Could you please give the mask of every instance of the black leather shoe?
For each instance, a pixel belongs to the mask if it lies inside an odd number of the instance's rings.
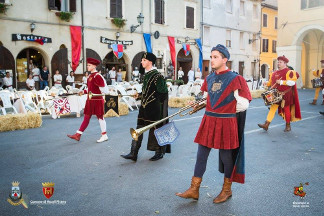
[[[148,160],[152,161],[156,161],[160,159],[162,159],[164,154],[162,153],[155,153],[155,155],[151,158]]]
[[[323,115],[324,115],[324,112],[318,112]]]
[[[130,153],[126,155],[119,155],[122,157],[126,159],[130,159],[136,162],[137,161],[137,157],[139,149],[141,146],[141,142],[133,140],[132,139],[131,149]]]
[[[125,155],[119,155],[125,159],[130,159],[136,162],[137,160],[137,154],[133,154],[135,153],[131,151],[129,154]]]

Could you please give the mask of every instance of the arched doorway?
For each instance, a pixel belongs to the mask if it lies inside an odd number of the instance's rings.
[[[184,83],[186,83],[188,82],[188,76],[187,76],[189,71],[192,67],[192,56],[190,51],[190,54],[187,56],[185,56],[183,48],[181,49],[180,49],[177,55],[177,70],[175,71],[178,71],[181,66],[184,73],[184,79],[183,77]]]
[[[55,71],[58,70],[62,76],[62,85],[65,89],[66,83],[66,77],[67,77],[69,72],[68,65],[68,49],[66,48],[60,48],[53,56],[51,62],[51,69],[52,83],[54,83],[54,79]]]
[[[261,67],[261,78],[266,79],[268,79],[269,69],[268,65],[267,64],[263,64]]]
[[[39,50],[32,48],[26,48],[20,52],[17,56],[16,60],[17,70],[17,77],[13,80],[17,80],[17,88],[19,89],[26,88],[26,81],[33,68],[33,64],[40,68],[40,71],[44,65],[45,67],[45,61],[43,56]]]
[[[127,71],[127,67],[128,68],[124,58],[124,55],[122,58],[118,59],[117,58],[113,53],[111,50],[105,57],[102,62],[103,66],[106,68],[106,72],[107,72],[114,67],[115,67],[116,71],[117,72],[120,68],[123,73],[123,79],[126,81],[128,81]]]
[[[15,67],[15,63],[14,58],[10,51],[6,48],[4,46],[0,45],[0,70],[3,75],[5,75],[6,72],[9,72],[13,80],[13,87],[16,88],[16,81],[15,83],[16,78]],[[1,82],[2,84],[2,79]]]
[[[311,29],[302,34],[302,40],[300,41],[301,49],[301,59],[300,63],[301,67],[300,75],[302,76],[302,81],[304,85],[304,87],[311,88],[312,88],[311,80],[314,78],[312,71],[315,69],[315,70],[319,70],[321,69],[321,65],[320,61],[324,59],[324,31],[322,31],[318,29]]]
[[[143,51],[138,53],[134,56],[134,57],[132,61],[131,67],[132,65],[132,70],[134,70],[136,66],[139,70],[139,68],[141,64],[142,57],[145,52]]]

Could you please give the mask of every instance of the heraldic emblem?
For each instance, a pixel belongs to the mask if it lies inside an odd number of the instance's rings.
[[[21,191],[19,185],[20,183],[18,181],[14,181],[13,183],[12,181],[12,186],[11,193],[9,193],[9,198],[7,200],[10,204],[14,206],[23,205],[24,208],[28,208],[27,204],[24,199]]]
[[[54,193],[54,187],[55,183],[49,182],[44,182],[46,183],[42,183],[43,187],[43,192],[44,196],[48,199],[52,198],[51,197]]]

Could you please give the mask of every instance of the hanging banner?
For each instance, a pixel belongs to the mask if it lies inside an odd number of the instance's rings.
[[[182,43],[182,45],[184,52],[185,56],[188,56],[190,53],[190,44],[184,43]]]
[[[12,34],[12,41],[34,41],[40,43],[42,46],[45,43],[52,43],[52,39],[47,37],[39,36],[35,35],[19,34]]]
[[[169,144],[173,144],[180,134],[179,130],[177,129],[173,121],[159,128],[154,130],[154,133],[158,142],[159,145],[162,146]]]
[[[82,33],[81,26],[70,26],[71,41],[72,49],[72,70],[75,71],[79,64],[80,57],[81,55],[82,37]]]
[[[123,45],[121,44],[112,44],[111,46],[113,50],[114,55],[118,58],[116,59],[118,59],[122,58],[123,54]]]
[[[105,95],[105,104],[104,109],[106,114],[111,108],[114,112],[116,112],[117,115],[119,115],[118,104],[118,96],[109,95]]]
[[[175,62],[176,57],[175,46],[175,41],[174,37],[168,36],[169,46],[170,48],[170,52],[172,64],[174,68],[176,67]]]
[[[199,49],[199,67],[201,72],[203,71],[202,68],[203,62],[203,58],[202,47],[201,40],[199,39],[195,39],[196,42]]]
[[[147,51],[148,52],[152,53],[152,48],[151,39],[151,35],[147,33],[143,33],[143,35]]]

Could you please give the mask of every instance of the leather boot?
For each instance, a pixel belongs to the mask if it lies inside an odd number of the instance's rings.
[[[139,141],[132,140],[131,149],[130,153],[126,155],[122,155],[120,156],[126,159],[130,159],[136,162],[137,160],[137,158],[138,152],[141,146],[141,142]]]
[[[193,176],[192,178],[191,185],[189,189],[182,193],[176,193],[176,197],[177,196],[184,198],[191,198],[197,200],[199,199],[199,191],[200,185],[202,181],[202,178]]]
[[[270,124],[270,122],[269,121],[265,121],[265,123],[263,124],[258,124],[259,127],[265,129],[263,130],[267,131]]]
[[[69,138],[79,141],[81,137],[81,134],[80,133],[76,133],[73,135],[67,135]]]
[[[308,104],[315,105],[316,105],[317,101],[318,100],[313,99],[313,102],[312,102]]]
[[[160,147],[160,149],[156,151],[155,150],[155,155],[148,160],[152,161],[156,161],[159,160],[163,158],[165,150],[164,152],[165,147],[164,149],[164,147]]]
[[[324,112],[318,112],[322,115],[324,115]]]
[[[286,126],[284,132],[288,132],[292,130],[291,129],[290,123],[286,123]]]
[[[222,190],[218,196],[212,201],[215,203],[220,203],[224,202],[229,199],[232,195],[231,187],[232,183],[229,178],[224,177],[224,182]]]
[[[324,105],[324,100],[323,100],[321,105]]]

